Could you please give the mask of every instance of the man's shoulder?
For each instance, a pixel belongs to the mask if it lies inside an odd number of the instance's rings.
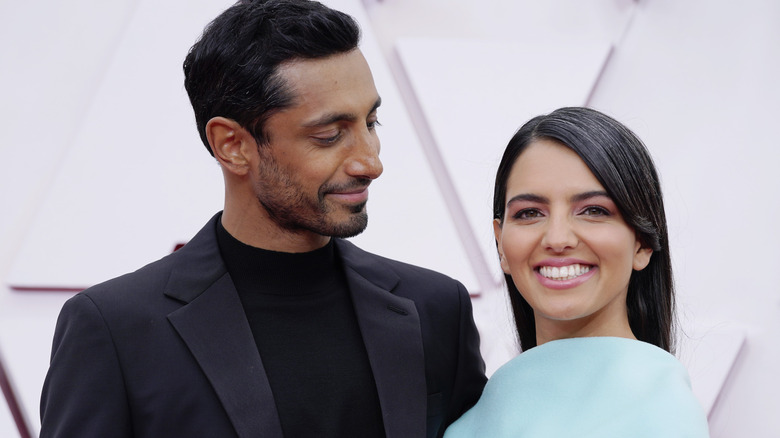
[[[349,264],[350,261],[361,266],[369,266],[375,269],[385,269],[390,271],[397,275],[401,280],[415,282],[423,282],[430,285],[439,285],[452,287],[457,286],[463,288],[459,281],[449,276],[434,270],[409,263],[393,259],[364,250],[360,248],[351,242],[341,239],[337,240],[339,250],[344,257],[345,262]]]
[[[152,295],[161,295],[174,271],[179,275],[185,275],[189,272],[192,277],[210,275],[210,271],[219,271],[218,266],[221,266],[221,260],[215,264],[215,260],[219,258],[214,228],[214,223],[218,215],[213,218],[184,246],[172,253],[166,255],[134,271],[110,279],[90,287],[80,293],[96,300],[112,300],[148,298]],[[204,269],[205,265],[212,269]]]
[[[89,298],[93,301],[117,301],[143,299],[148,299],[149,295],[161,294],[166,284],[174,265],[173,260],[173,253],[148,264],[134,271],[110,279],[91,286],[78,294]]]

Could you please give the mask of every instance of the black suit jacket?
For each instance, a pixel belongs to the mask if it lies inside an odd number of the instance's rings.
[[[283,437],[271,390],[238,294],[220,255],[216,239],[217,214],[184,248],[139,270],[85,290],[66,302],[57,321],[50,366],[41,397],[42,437],[166,437]],[[387,438],[435,437],[477,400],[486,381],[468,294],[461,284],[441,274],[367,253],[346,241],[336,239],[336,247],[345,267],[347,282],[377,387]]]

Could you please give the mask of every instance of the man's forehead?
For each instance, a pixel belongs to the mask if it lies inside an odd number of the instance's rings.
[[[368,65],[360,50],[356,48],[350,51],[329,55],[324,57],[312,58],[294,58],[280,63],[277,68],[277,74],[279,77],[292,85],[297,82],[319,78],[322,79],[327,79],[339,74],[360,73],[371,75]]]
[[[291,104],[286,110],[303,110],[313,114],[307,115],[307,119],[321,118],[332,113],[353,113],[356,117],[363,113],[371,113],[382,103],[377,91],[368,65],[360,52],[356,50],[350,52],[314,59],[300,59],[287,62],[280,66],[278,73],[291,99]]]

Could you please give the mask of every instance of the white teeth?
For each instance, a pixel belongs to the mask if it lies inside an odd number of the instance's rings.
[[[555,280],[567,280],[575,278],[586,273],[590,270],[590,266],[585,266],[578,264],[572,264],[572,265],[561,267],[555,267],[543,266],[539,268],[539,273],[543,276]]]

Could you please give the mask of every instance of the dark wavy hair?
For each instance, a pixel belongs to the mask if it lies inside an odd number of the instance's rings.
[[[217,116],[233,119],[250,132],[260,145],[268,143],[263,131],[264,122],[274,113],[290,105],[293,97],[289,88],[277,73],[281,64],[296,59],[314,59],[347,52],[357,48],[360,38],[360,27],[351,16],[327,7],[317,1],[301,0],[241,0],[223,12],[206,27],[200,38],[191,48],[183,64],[185,79],[184,84],[194,110],[198,132],[206,148],[213,155],[206,136],[205,128],[208,121]]]
[[[629,324],[637,339],[653,344],[669,352],[673,352],[674,288],[666,219],[659,178],[650,154],[639,138],[625,126],[607,115],[592,109],[577,107],[567,107],[532,119],[520,128],[509,142],[499,165],[495,181],[493,215],[503,225],[506,200],[507,182],[514,163],[530,143],[539,139],[553,140],[569,148],[579,155],[615,203],[627,224],[635,231],[642,245],[653,250],[649,265],[641,271],[632,271],[626,301]],[[522,350],[536,346],[536,331],[533,310],[519,292],[510,275],[506,274],[505,279]]]

